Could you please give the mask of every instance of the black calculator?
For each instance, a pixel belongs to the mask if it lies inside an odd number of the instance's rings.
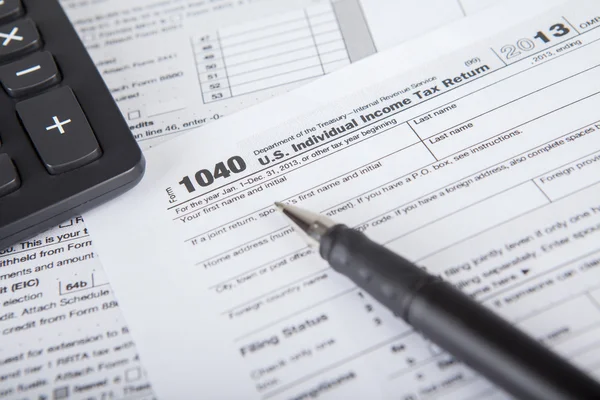
[[[122,193],[135,185],[143,177],[145,162],[142,153],[98,71],[57,0],[0,0],[0,126],[0,251]]]

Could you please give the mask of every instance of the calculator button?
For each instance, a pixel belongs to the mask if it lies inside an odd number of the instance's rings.
[[[27,95],[51,86],[59,82],[61,78],[56,65],[52,56],[48,51],[37,52],[13,63],[0,67],[0,82],[9,95],[13,97],[17,97]]]
[[[0,154],[0,197],[10,193],[14,191],[20,187],[20,181],[19,176],[15,167],[10,157],[6,154]]]
[[[23,19],[11,23],[0,26],[0,61],[3,62],[41,47],[41,40],[37,29],[32,21],[28,19]]]
[[[94,134],[72,90],[68,87],[62,87],[18,103],[16,107],[18,114],[38,153],[50,174],[60,174],[78,168],[99,158],[102,152]]]
[[[0,22],[4,22],[10,20],[15,19],[23,14],[24,11],[20,0],[0,0]]]

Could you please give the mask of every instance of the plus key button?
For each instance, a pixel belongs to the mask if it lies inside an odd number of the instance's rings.
[[[21,120],[47,170],[51,174],[61,174],[83,166],[99,158],[102,154],[99,144],[73,92],[67,85],[43,94],[18,103],[16,107]]]

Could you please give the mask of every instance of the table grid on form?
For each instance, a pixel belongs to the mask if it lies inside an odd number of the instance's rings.
[[[223,29],[196,38],[192,41],[204,104],[321,76],[350,63],[350,57],[334,9],[328,5],[311,7],[238,27]]]

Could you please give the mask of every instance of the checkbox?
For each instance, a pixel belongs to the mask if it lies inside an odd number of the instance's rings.
[[[132,111],[128,112],[128,118],[129,120],[133,120],[141,118],[141,112],[138,110],[134,110],[136,111]]]
[[[69,387],[67,386],[63,386],[57,388],[53,390],[53,398],[54,400],[58,400],[67,399],[69,396]]]
[[[58,228],[65,228],[73,226],[73,219],[68,220],[70,221],[66,221],[58,226],[60,227]]]
[[[141,368],[139,367],[133,367],[135,368],[130,368],[125,371],[125,378],[126,382],[133,382],[138,380],[141,379],[142,375]]]

